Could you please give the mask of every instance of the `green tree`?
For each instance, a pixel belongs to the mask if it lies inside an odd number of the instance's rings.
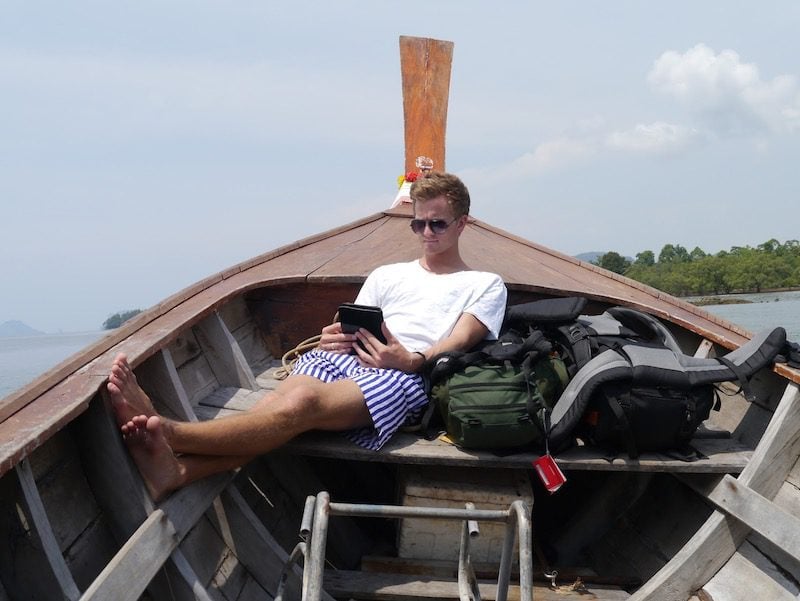
[[[773,238],[761,244],[756,248],[761,251],[770,254],[774,254],[778,252],[779,249],[782,245],[778,240]]]
[[[645,250],[637,254],[634,263],[636,265],[647,267],[652,267],[655,263],[655,256],[652,250]]]
[[[125,311],[118,312],[112,315],[105,320],[102,325],[103,329],[108,330],[117,328],[130,319],[141,312],[141,309],[134,309]]]
[[[609,251],[599,257],[597,263],[600,267],[619,274],[624,274],[626,270],[631,264],[628,260],[618,253],[613,251]]]
[[[659,263],[680,263],[689,261],[689,254],[685,247],[679,245],[665,244],[659,255],[658,260]]]
[[[784,243],[771,239],[755,248],[748,246],[734,246],[710,256],[697,246],[690,252],[680,245],[667,244],[662,248],[656,263],[652,251],[643,251],[636,255],[636,259],[624,272],[626,276],[653,287],[676,295],[742,292],[758,292],[768,289],[800,287],[800,240],[789,240]],[[611,256],[603,261],[605,268],[618,269],[619,265],[613,263]]]
[[[696,261],[704,258],[708,255],[702,249],[696,246],[689,254],[689,261]]]

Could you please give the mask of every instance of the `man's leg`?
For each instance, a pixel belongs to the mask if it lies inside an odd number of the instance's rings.
[[[236,468],[248,462],[253,457],[243,456],[209,456],[175,455],[165,438],[159,416],[143,416],[136,416],[121,427],[123,438],[139,471],[151,497],[157,501],[173,491],[191,482],[207,476]]]
[[[292,376],[267,395],[251,410],[243,414],[204,422],[179,422],[166,419],[157,414],[150,400],[139,385],[124,356],[118,356],[110,373],[108,388],[117,420],[121,427],[123,436],[152,496],[157,499],[174,489],[203,477],[240,466],[256,455],[266,452],[284,444],[300,433],[313,429],[342,430],[372,424],[360,388],[348,379],[326,384],[310,376]]]
[[[274,391],[269,393],[251,410],[241,414],[203,422],[178,422],[164,419],[165,435],[174,452],[208,455],[256,455],[265,453],[281,446],[299,434],[311,430],[346,430],[372,424],[360,387],[350,380],[341,380],[327,384],[309,376],[297,375],[289,378]]]

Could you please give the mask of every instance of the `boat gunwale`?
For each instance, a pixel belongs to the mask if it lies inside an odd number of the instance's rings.
[[[124,324],[119,329],[80,351],[17,392],[0,400],[0,476],[84,410],[103,385],[109,365],[118,352],[125,352],[134,368],[177,338],[181,332],[193,326],[231,299],[255,289],[299,283],[324,284],[361,284],[367,274],[315,275],[316,268],[293,274],[259,274],[258,269],[279,258],[314,244],[374,223],[377,230],[393,218],[410,218],[410,207],[404,206],[383,211],[273,250],[208,277],[178,292]],[[623,305],[640,309],[671,322],[730,350],[746,342],[750,336],[749,332],[706,311],[648,286],[524,239],[472,217],[470,227],[484,230],[621,284],[645,294],[655,302],[649,303],[595,291],[571,291],[533,284],[511,282],[507,284],[510,290],[554,296],[580,295],[599,303]],[[776,363],[771,370],[788,380],[800,383],[800,371]],[[50,408],[37,407],[36,411],[26,411],[31,404],[53,398]],[[89,386],[73,381],[83,376],[91,376],[97,380]],[[200,305],[192,308],[186,304],[192,302]],[[692,317],[708,322],[704,326]],[[79,395],[69,396],[70,388]],[[342,244],[342,249],[349,247],[351,243]],[[26,436],[18,436],[24,429]]]

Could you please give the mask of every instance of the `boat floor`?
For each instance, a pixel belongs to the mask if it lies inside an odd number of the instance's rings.
[[[380,574],[339,570],[325,572],[324,589],[334,597],[364,600],[393,601],[403,601],[409,599],[420,601],[459,600],[458,585],[456,581],[408,574]],[[534,583],[533,597],[538,601],[567,601],[576,600],[623,601],[631,595],[618,587],[594,584],[587,586],[579,580],[571,584],[551,586],[544,583]],[[479,581],[479,590],[481,599],[492,601],[497,598],[496,583],[488,581]],[[520,598],[518,585],[510,585],[508,591],[508,600],[514,601]]]

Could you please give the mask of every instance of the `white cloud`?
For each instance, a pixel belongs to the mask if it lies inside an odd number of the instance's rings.
[[[649,124],[638,124],[631,130],[611,132],[606,139],[606,145],[611,149],[636,153],[675,153],[685,149],[697,141],[700,136],[696,129],[660,121]]]
[[[540,144],[532,151],[524,154],[503,165],[481,169],[462,170],[461,175],[470,181],[479,179],[485,182],[507,182],[524,180],[540,175],[565,169],[591,159],[598,151],[598,144],[592,139],[584,139],[565,137],[560,137]]]
[[[527,153],[515,161],[516,169],[536,174],[556,170],[585,160],[596,153],[596,144],[591,140],[562,137],[542,143],[531,153]]]
[[[758,131],[784,132],[800,129],[800,95],[796,78],[791,75],[781,75],[769,80],[762,80],[758,67],[753,63],[743,62],[739,54],[732,50],[724,50],[718,53],[701,43],[683,53],[668,50],[656,60],[648,76],[648,81],[656,90],[675,97],[690,109],[698,113],[709,128],[717,133],[752,133]]]

